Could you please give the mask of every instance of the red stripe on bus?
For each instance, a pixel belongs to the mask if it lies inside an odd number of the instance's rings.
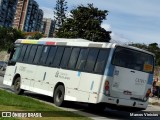
[[[57,43],[55,42],[46,42],[46,45],[55,45]]]

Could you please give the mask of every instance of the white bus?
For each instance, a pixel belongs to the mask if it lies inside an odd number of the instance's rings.
[[[12,51],[10,57],[9,63],[5,74],[3,83],[6,85],[13,86],[16,94],[22,94],[25,90],[34,92],[53,97],[54,105],[60,106],[66,101],[74,101],[88,103],[92,107],[103,109],[109,105],[122,106],[134,108],[146,109],[148,104],[149,93],[151,92],[151,86],[153,78],[154,64],[154,55],[151,53],[134,47],[123,45],[118,45],[114,43],[91,42],[91,41],[80,39],[75,39],[45,38],[47,39],[34,40],[30,40],[20,39],[15,42],[15,47]]]

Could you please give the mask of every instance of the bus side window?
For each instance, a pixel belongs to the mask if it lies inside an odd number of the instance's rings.
[[[28,63],[32,63],[34,59],[37,48],[37,45],[32,45],[29,55],[28,59]]]
[[[95,64],[97,59],[97,54],[98,56],[99,49],[95,48],[90,48],[87,60],[85,67],[85,71],[92,72],[93,72]]]
[[[49,53],[47,58],[46,65],[49,66],[51,65],[53,60],[55,56],[56,51],[56,47],[54,46],[53,45],[50,49]]]
[[[22,62],[22,61],[24,57],[25,51],[26,53],[27,45],[23,45],[21,51],[18,61],[21,62]]]
[[[23,62],[28,62],[28,59],[29,53],[31,49],[31,46],[33,45],[28,45],[26,52],[23,59]]]
[[[70,56],[72,48],[70,47],[66,47],[64,51],[64,52],[61,62],[60,67],[65,68],[67,67]]]
[[[45,46],[42,53],[39,63],[39,64],[44,65],[45,65],[47,58],[48,55],[50,50],[50,46]]]
[[[102,73],[103,72],[107,62],[109,56],[110,50],[111,49],[101,49],[98,56],[96,64],[94,70],[94,72],[98,73]]]
[[[85,65],[88,53],[88,49],[84,48],[82,48],[80,52],[76,66],[76,69],[81,70],[83,70]]]
[[[37,51],[35,57],[33,61],[34,64],[37,64],[38,63],[41,56],[42,50],[43,50],[43,46],[38,46]]]
[[[73,48],[70,59],[68,64],[68,68],[71,69],[75,69],[76,63],[77,62],[80,50],[80,48]]]
[[[61,61],[64,49],[64,47],[58,47],[56,53],[55,58],[54,58],[52,66],[57,67],[59,67],[59,65]]]

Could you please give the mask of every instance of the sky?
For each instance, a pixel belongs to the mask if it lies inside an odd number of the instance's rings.
[[[67,1],[68,11],[72,10],[73,9],[79,5],[84,4],[82,5],[86,5],[89,3],[93,3],[94,7],[96,7],[102,10],[108,10],[109,12],[107,16],[107,19],[103,21],[102,27],[106,29],[107,30],[112,31],[111,38],[112,36],[112,41],[115,41],[121,43],[143,43],[145,44],[156,43],[160,44],[160,9],[159,4],[160,6],[160,0],[65,0]],[[44,12],[44,17],[54,19],[53,16],[54,16],[53,11],[56,4],[56,0],[36,0],[39,5],[39,6]]]

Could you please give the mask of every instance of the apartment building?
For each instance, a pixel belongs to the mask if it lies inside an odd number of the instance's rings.
[[[43,36],[49,37],[53,37],[53,35],[55,28],[55,21],[50,18],[43,18],[43,20],[41,26],[41,32],[45,35]]]
[[[36,21],[37,24],[35,30],[37,31],[41,31],[41,26],[43,18],[43,13],[44,15],[43,10],[39,9],[37,19],[37,23]]]
[[[16,9],[17,1],[19,0],[0,0],[0,26],[7,27],[12,27],[12,24],[13,22]]]
[[[19,29],[26,32],[33,32],[39,29],[39,25],[40,27],[39,23],[41,23],[43,16],[43,11],[39,9],[39,6],[35,0],[18,0],[17,8],[16,10],[16,14],[14,20],[13,27],[17,29]],[[37,26],[38,24],[38,28]]]

